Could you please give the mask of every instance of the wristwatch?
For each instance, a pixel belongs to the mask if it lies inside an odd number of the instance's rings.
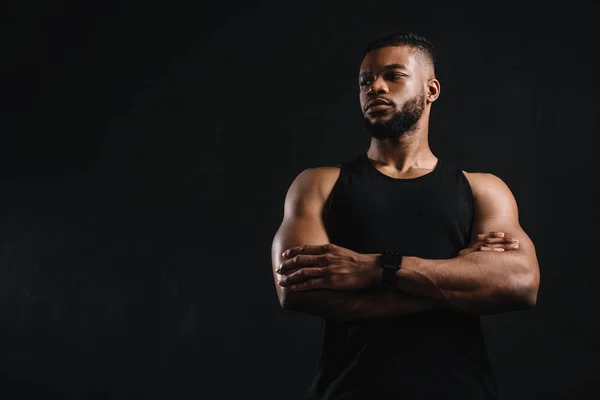
[[[396,284],[396,272],[401,268],[403,255],[401,252],[397,251],[386,250],[381,254],[380,261],[380,265],[383,269],[382,280],[382,286],[385,288],[394,288]]]

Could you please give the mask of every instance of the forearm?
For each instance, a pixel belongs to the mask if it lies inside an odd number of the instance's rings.
[[[317,316],[326,317],[345,322],[354,322],[404,315],[409,315],[446,307],[438,302],[401,293],[397,291],[388,291],[384,292],[376,291],[367,292],[365,291],[355,292],[331,290],[316,290],[300,292],[295,292],[284,288],[286,301],[283,305],[285,309],[306,313]]]
[[[476,252],[450,259],[434,260],[412,257],[404,257],[402,268],[398,271],[396,289],[405,293],[423,296],[461,311],[473,314],[492,314],[526,308],[535,304],[538,277],[532,265],[536,261],[526,257],[518,251],[496,253],[490,252]]]

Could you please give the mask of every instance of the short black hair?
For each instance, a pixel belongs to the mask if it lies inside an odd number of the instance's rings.
[[[427,57],[434,69],[437,64],[437,58],[435,49],[432,43],[426,38],[415,33],[392,32],[380,36],[369,42],[364,48],[363,57],[369,52],[379,48],[391,46],[408,46],[413,48]]]

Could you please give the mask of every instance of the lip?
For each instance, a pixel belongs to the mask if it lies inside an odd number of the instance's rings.
[[[390,108],[392,108],[392,106],[388,104],[377,104],[379,105],[374,105],[367,108],[366,113],[374,113],[386,110]]]
[[[371,110],[374,112],[384,110],[392,106],[392,103],[386,99],[382,98],[377,98],[370,100],[365,106],[365,111],[368,112]]]

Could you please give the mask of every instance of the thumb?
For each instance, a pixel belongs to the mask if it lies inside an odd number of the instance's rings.
[[[463,249],[459,253],[460,256],[465,255],[470,253],[474,251],[471,247]]]

